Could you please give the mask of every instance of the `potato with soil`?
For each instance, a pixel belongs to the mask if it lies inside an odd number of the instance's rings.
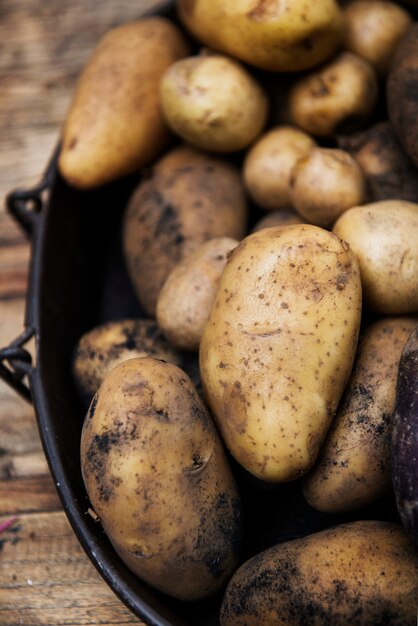
[[[185,350],[198,351],[200,342],[204,327],[209,317],[221,276],[229,254],[238,244],[237,240],[224,237],[209,240],[176,266],[168,277],[161,290],[158,298],[156,312],[158,323],[164,334],[172,345]]]
[[[73,374],[79,390],[84,400],[89,403],[108,373],[117,365],[128,359],[147,356],[173,363],[184,369],[194,382],[195,386],[199,385],[198,367],[191,356],[182,353],[169,344],[155,321],[148,319],[129,319],[114,322],[110,322],[94,328],[83,335],[78,342],[74,353]]]
[[[294,224],[302,224],[306,221],[295,211],[291,207],[287,207],[277,210],[271,211],[258,221],[257,221],[252,230],[252,232],[257,232],[262,229],[280,226],[288,226]]]
[[[156,304],[161,287],[174,267],[207,240],[219,237],[230,237],[239,240],[245,235],[247,219],[247,203],[240,175],[236,167],[226,161],[201,154],[196,151],[180,147],[177,159],[174,153],[163,158],[162,163],[157,165],[152,176],[140,184],[130,200],[124,219],[123,245],[129,274],[140,303],[148,315],[155,316]]]
[[[333,232],[342,239],[348,242],[358,260],[361,273],[364,301],[371,310],[386,315],[413,313],[418,311],[418,204],[399,200],[388,200],[351,208],[339,218],[333,228]]]
[[[391,60],[398,44],[405,32],[412,22],[410,14],[396,3],[385,0],[354,0],[347,3],[343,11],[345,23],[343,42],[344,48],[361,56],[369,61],[380,75],[386,75]]]
[[[418,547],[418,404],[418,325],[411,334],[406,344],[400,360],[392,438],[392,467],[393,482],[397,505],[402,522],[415,541]]]
[[[361,312],[361,285],[357,263],[347,244],[323,229],[309,225],[293,225],[262,230],[249,236],[233,251],[224,270],[209,321],[205,327],[200,347],[200,370],[204,391],[226,445],[238,462],[256,477],[269,482],[285,482],[298,478],[310,469],[322,444],[351,371],[357,343]]]
[[[59,162],[60,172],[70,184],[82,189],[92,188],[107,183],[149,164],[167,146],[170,136],[169,130],[163,119],[159,103],[159,84],[161,77],[168,66],[188,54],[188,47],[180,31],[173,23],[162,17],[150,17],[119,26],[108,32],[99,43],[81,76],[65,123]]]
[[[337,149],[316,147],[312,149],[308,154],[297,161],[291,173],[289,188],[289,192],[291,203],[301,216],[308,222],[324,228],[330,228],[335,221],[343,212],[352,207],[364,203],[367,198],[367,193],[365,176],[356,161],[347,152]]]
[[[305,69],[320,63],[333,54],[340,41],[342,32],[342,15],[337,3],[333,0],[321,0],[321,2],[304,2],[300,0],[285,0],[280,2],[245,0],[178,0],[178,10],[180,19],[198,40],[210,47],[253,65],[267,70],[289,72]]]
[[[418,171],[403,149],[390,122],[386,121],[374,125],[366,130],[354,134],[338,136],[338,143],[341,148],[347,151],[356,159],[367,179],[369,190],[373,201],[392,199],[405,200],[418,203]]]
[[[387,82],[387,101],[389,118],[405,151],[418,168],[418,130],[416,122],[418,115],[418,101],[417,97],[418,87],[418,22],[414,22],[402,39],[396,50],[391,64]]]
[[[289,187],[291,172],[298,159],[308,154],[311,149],[316,145],[315,141],[308,135],[299,129],[287,126],[281,126],[271,130],[260,138],[247,153],[244,164],[243,173],[245,185],[253,200],[261,207],[267,210],[286,208],[290,203]]]
[[[221,626],[384,626],[415,626],[416,622],[418,599],[418,558],[412,542],[400,525],[379,521],[356,521],[275,546],[252,558],[239,568],[228,585],[221,608]]]
[[[164,74],[160,87],[160,102],[165,119],[172,130],[184,140],[199,148],[217,152],[231,152],[243,149],[257,137],[266,123],[268,110],[268,100],[261,87],[248,71],[236,61],[227,57],[213,54],[186,58],[170,66]]]
[[[318,462],[305,480],[304,493],[310,505],[323,512],[334,513],[349,511],[369,504],[391,490],[391,446],[392,420],[395,403],[397,375],[401,354],[410,333],[418,324],[418,318],[405,317],[380,320],[368,327],[359,344],[353,371],[342,401],[319,456]]]
[[[378,84],[376,72],[370,63],[361,57],[350,52],[343,52],[327,64],[299,79],[290,90],[286,107],[288,116],[292,123],[309,133],[319,136],[330,137],[339,132],[350,132],[367,122],[373,111],[378,97]]]
[[[116,551],[129,568],[143,580],[163,592],[182,600],[195,600],[209,595],[221,587],[236,567],[240,542],[240,502],[233,478],[220,440],[214,425],[187,375],[174,365],[150,358],[138,358],[121,363],[108,374],[94,399],[86,416],[81,437],[81,458],[83,478],[91,503]]]

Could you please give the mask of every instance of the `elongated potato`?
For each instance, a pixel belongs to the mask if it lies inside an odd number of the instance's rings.
[[[258,478],[273,482],[290,481],[307,472],[313,464],[331,421],[351,370],[357,343],[361,311],[361,286],[357,263],[347,244],[323,229],[309,225],[294,225],[284,228],[269,228],[250,235],[232,253],[224,270],[210,318],[205,328],[200,347],[200,366],[203,388],[226,444],[237,461]]]
[[[152,177],[142,182],[132,196],[125,215],[123,242],[128,271],[139,300],[148,315],[155,316],[157,299],[161,288],[174,267],[207,240],[218,237],[230,237],[240,240],[246,233],[247,205],[243,186],[238,169],[226,161],[205,155],[200,152],[180,147],[176,157],[176,150],[163,158],[161,164],[157,163]]]
[[[373,310],[382,314],[400,314],[418,312],[418,204],[399,200],[388,200],[351,208],[342,215],[334,225],[333,232],[349,243],[359,262],[365,303]]]
[[[274,71],[295,71],[311,67],[323,61],[333,53],[341,39],[342,29],[342,18],[338,3],[333,0],[321,0],[321,2],[304,2],[300,0],[282,0],[278,2],[274,0],[179,0],[178,5],[180,19],[195,36],[209,47],[223,52],[255,66]]]
[[[191,355],[185,355],[169,344],[155,321],[148,319],[128,319],[104,324],[89,331],[80,338],[74,354],[73,373],[78,387],[84,399],[89,403],[107,375],[113,368],[127,359],[148,356],[166,361],[179,366],[191,377],[195,386],[199,385],[198,367]]]
[[[97,47],[79,80],[74,98],[64,126],[62,147],[59,160],[59,170],[69,183],[79,188],[93,188],[130,173],[151,162],[168,143],[170,135],[159,106],[159,81],[166,68],[177,60],[187,55],[188,48],[180,32],[173,23],[162,17],[150,17],[116,27],[107,33]]]
[[[395,403],[397,374],[402,351],[413,328],[418,325],[418,318],[393,318],[377,321],[368,328],[360,341],[352,374],[343,399],[319,456],[319,461],[305,481],[304,494],[311,506],[321,511],[334,513],[347,511],[369,504],[391,489],[391,447],[392,419]]]
[[[222,586],[236,566],[240,541],[240,502],[222,445],[213,423],[187,375],[174,365],[147,357],[128,360],[113,369],[105,379],[90,407],[84,423],[81,440],[81,458],[83,478],[91,503],[116,551],[131,570],[148,583],[166,593],[182,600],[193,600],[207,596]]]
[[[174,268],[161,289],[157,303],[156,316],[161,329],[171,344],[185,350],[198,351],[201,338],[205,324],[208,320],[213,302],[228,255],[238,244],[237,240],[224,237],[209,240]]]
[[[400,362],[392,437],[393,482],[398,510],[403,524],[418,545],[418,403],[418,326],[411,334],[404,349]]]
[[[356,521],[270,548],[246,562],[234,575],[229,584],[223,600],[221,611],[221,626],[384,626],[415,626],[416,622],[418,598],[418,558],[412,542],[400,525],[377,521]]]

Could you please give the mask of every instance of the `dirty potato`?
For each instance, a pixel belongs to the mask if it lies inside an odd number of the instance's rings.
[[[175,267],[168,277],[162,288],[158,298],[156,312],[158,323],[164,334],[171,344],[185,350],[198,351],[204,326],[208,319],[222,273],[226,263],[228,255],[238,244],[237,240],[225,237],[210,240],[202,245],[193,253]]]
[[[386,318],[376,322],[369,327],[360,341],[352,374],[342,401],[319,456],[319,461],[306,479],[303,492],[311,506],[321,511],[332,513],[343,512],[368,505],[391,489],[391,445],[392,419],[395,403],[397,378],[400,358],[406,342],[411,332],[418,324],[418,318]]]
[[[140,303],[148,315],[155,316],[156,304],[161,287],[174,267],[207,240],[219,237],[230,237],[239,240],[245,235],[247,218],[247,203],[240,175],[236,167],[220,159],[208,156],[202,157],[201,153],[181,147],[178,159],[173,155],[164,157],[161,165],[157,164],[152,177],[142,182],[132,196],[124,218],[123,244],[128,271]]]
[[[216,429],[187,375],[174,365],[147,357],[128,360],[115,368],[108,374],[94,399],[86,416],[81,436],[81,459],[83,479],[92,505],[117,553],[130,569],[146,582],[163,592],[182,600],[195,600],[209,595],[221,587],[236,567],[240,542],[240,502],[232,475]]]
[[[416,626],[418,587],[418,558],[412,542],[400,525],[379,521],[356,521],[275,546],[250,559],[235,573],[229,584],[224,597],[221,610],[221,626],[375,626],[384,624],[388,626]]]
[[[361,314],[361,285],[357,263],[347,244],[327,231],[311,225],[293,225],[262,230],[249,236],[233,251],[224,270],[209,320],[205,327],[200,347],[200,368],[203,388],[226,445],[239,463],[258,478],[272,482],[285,482],[296,478],[307,472],[315,461],[351,371],[356,348]]]

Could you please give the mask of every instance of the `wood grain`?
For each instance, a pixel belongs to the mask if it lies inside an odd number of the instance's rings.
[[[7,192],[17,187],[29,187],[37,182],[58,139],[77,77],[99,37],[112,26],[139,17],[143,11],[158,3],[154,0],[63,0],[0,0],[0,348],[22,332],[30,250],[27,239],[5,211],[4,200]],[[32,407],[0,381],[0,523],[11,516],[19,516],[12,528],[0,533],[0,626],[24,624],[35,626],[141,624],[139,620],[120,602],[99,576],[77,541],[61,507],[42,450]]]

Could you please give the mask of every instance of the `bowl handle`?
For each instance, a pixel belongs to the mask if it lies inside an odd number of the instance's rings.
[[[32,356],[23,346],[33,337],[35,329],[28,327],[14,340],[6,347],[0,350],[0,378],[3,380],[26,400],[31,402],[31,392],[27,383],[23,381],[24,377],[29,375],[32,369]]]

